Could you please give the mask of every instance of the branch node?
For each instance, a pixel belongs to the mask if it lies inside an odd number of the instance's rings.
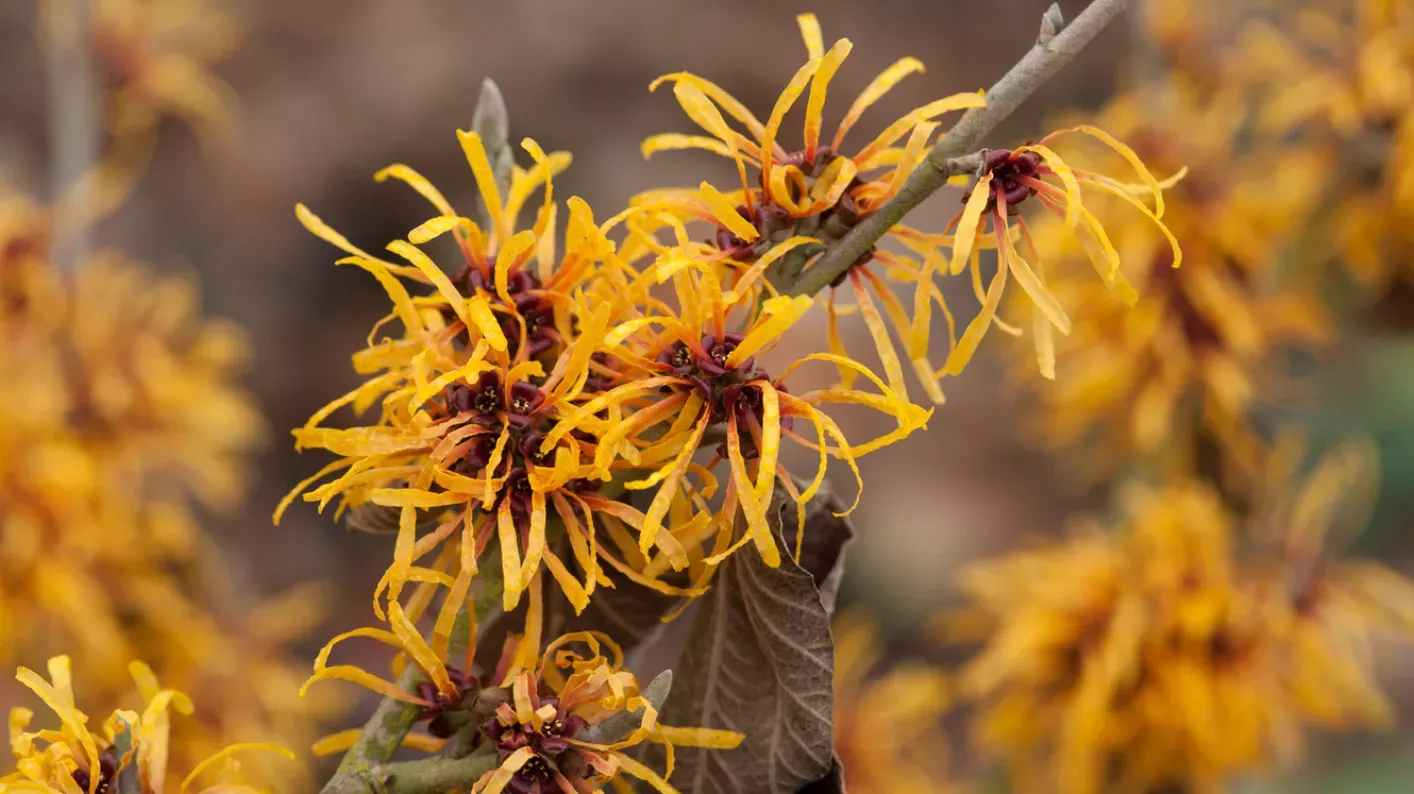
[[[388,787],[392,780],[392,775],[382,765],[378,764],[362,771],[360,775],[364,780],[371,794],[388,794]]]
[[[985,170],[986,158],[989,150],[985,148],[979,152],[955,158],[949,161],[949,170],[951,175],[971,174],[974,179],[980,180]]]
[[[1045,47],[1058,35],[1065,26],[1065,21],[1058,3],[1052,3],[1044,13],[1042,17],[1037,43],[1038,46]]]

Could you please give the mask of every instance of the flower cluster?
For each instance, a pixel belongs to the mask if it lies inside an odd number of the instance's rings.
[[[1068,334],[1071,321],[1046,286],[1043,262],[1018,208],[1029,198],[1059,213],[1092,255],[1104,282],[1132,303],[1135,292],[1119,273],[1120,258],[1102,224],[1084,207],[1081,185],[1123,198],[1171,242],[1175,268],[1182,259],[1178,246],[1162,222],[1165,187],[1127,146],[1099,128],[1082,125],[1015,149],[991,150],[982,155],[963,211],[953,218],[944,234],[929,234],[899,223],[886,234],[904,253],[876,246],[833,280],[828,302],[831,351],[846,356],[838,328],[835,290],[848,282],[860,315],[864,318],[892,392],[907,397],[904,374],[889,324],[929,399],[942,403],[941,377],[960,374],[990,328],[1008,278],[1014,278],[1046,318],[1037,334],[1044,375],[1053,378],[1050,326]],[[843,38],[824,52],[820,27],[812,14],[798,17],[809,59],[785,87],[764,126],[745,106],[710,82],[686,72],[664,75],[653,86],[672,80],[676,98],[689,117],[712,137],[672,133],[649,137],[642,146],[645,156],[664,149],[702,148],[735,159],[743,189],[724,193],[704,181],[699,190],[656,190],[638,197],[640,206],[667,208],[677,216],[707,220],[718,228],[713,243],[722,255],[744,261],[762,261],[779,243],[802,238],[803,245],[770,271],[773,281],[786,293],[819,247],[836,241],[898,194],[912,172],[922,164],[944,113],[985,106],[981,93],[956,94],[922,105],[890,124],[868,144],[849,155],[841,141],[868,108],[908,74],[923,71],[923,64],[910,56],[897,61],[871,82],[850,106],[830,143],[821,144],[822,114],[829,85],[853,45]],[[1105,175],[1073,169],[1046,145],[1054,138],[1077,132],[1095,137],[1123,155],[1143,184],[1133,186]],[[968,268],[981,310],[958,339],[954,319],[934,278],[962,275]],[[787,152],[777,140],[782,121],[809,87],[801,149]],[[944,367],[935,369],[928,359],[933,304],[946,315],[950,350]],[[994,249],[999,257],[996,274],[983,292],[980,252]],[[913,304],[911,313],[889,282],[912,286]],[[857,375],[841,366],[842,382],[849,384]],[[748,165],[758,171],[759,188],[748,179]],[[732,128],[726,116],[747,129],[746,135]],[[1026,258],[1018,251],[1018,242],[1028,246]],[[1150,196],[1152,209],[1136,196]]]
[[[732,749],[741,742],[741,734],[698,728],[676,728],[656,723],[656,707],[643,696],[633,674],[622,670],[622,652],[606,637],[586,633],[566,635],[550,643],[534,669],[507,669],[511,701],[499,704],[483,728],[485,739],[494,746],[499,765],[476,782],[471,791],[481,794],[545,791],[590,791],[592,786],[616,779],[621,772],[649,783],[656,791],[672,791],[665,778],[671,775],[673,745]],[[662,777],[624,751],[647,741],[657,742],[667,749],[668,768]],[[622,735],[605,735],[610,720],[642,712],[637,725]],[[575,645],[588,649],[588,656],[573,649]],[[606,660],[605,650],[614,657]]]
[[[1100,480],[1134,460],[1158,459],[1170,470],[1187,471],[1204,439],[1214,439],[1228,461],[1249,473],[1261,451],[1250,427],[1250,413],[1259,399],[1281,400],[1278,354],[1290,349],[1319,350],[1333,337],[1332,321],[1311,280],[1277,280],[1281,248],[1272,242],[1288,238],[1319,199],[1319,162],[1290,147],[1263,148],[1246,154],[1233,149],[1248,120],[1236,95],[1228,93],[1200,99],[1198,86],[1176,79],[1166,90],[1120,95],[1099,112],[1100,123],[1131,141],[1144,160],[1183,177],[1169,192],[1164,222],[1183,242],[1183,267],[1176,269],[1172,238],[1133,210],[1132,199],[1094,205],[1094,214],[1110,228],[1126,264],[1118,273],[1137,289],[1137,300],[1125,300],[1088,277],[1090,251],[1065,244],[1069,234],[1057,219],[1037,225],[1033,233],[1042,246],[1063,252],[1052,269],[1051,289],[1059,303],[1077,308],[1070,335],[1054,339],[1036,311],[1035,340],[1043,365],[1062,375],[1043,389],[1030,389],[1036,405],[1029,421],[1048,448],[1069,450],[1083,479]],[[1105,163],[1103,153],[1077,152],[1072,161]],[[1029,354],[1018,361],[1023,386],[1031,384]]]
[[[792,393],[785,383],[799,363],[770,374],[759,360],[811,306],[810,298],[773,295],[763,270],[805,241],[786,239],[753,263],[730,260],[710,245],[694,244],[673,215],[638,207],[597,224],[584,201],[570,198],[563,254],[554,249],[552,179],[569,155],[547,155],[530,139],[523,144],[537,162],[531,170],[515,169],[504,195],[494,181],[483,142],[475,132],[459,135],[492,222],[487,230],[456,212],[426,180],[400,164],[379,173],[414,185],[441,213],[386,247],[407,264],[384,260],[353,245],[302,206],[298,216],[310,230],[350,254],[343,261],[375,274],[390,295],[401,336],[379,339],[383,321],[353,363],[370,380],[317,412],[295,435],[299,446],[323,448],[342,456],[293,492],[322,505],[339,498],[341,511],[377,508],[399,512],[399,538],[383,588],[392,613],[404,582],[446,574],[463,598],[490,542],[498,545],[505,608],[513,608],[542,569],[548,570],[577,610],[585,607],[606,565],[645,585],[676,594],[699,593],[728,554],[748,542],[773,566],[782,554],[767,527],[766,514],[778,487],[801,504],[818,492],[829,457],[853,460],[922,427],[930,412],[912,405],[860,364],[832,353],[806,356],[857,372],[876,385],[873,391],[842,387]],[[821,407],[837,402],[867,406],[894,418],[896,430],[866,444],[851,444]],[[819,453],[813,479],[798,486],[780,460],[783,438]],[[323,420],[345,404],[360,410],[377,404],[378,423],[344,430],[322,427]],[[515,231],[520,207],[543,184],[547,198],[532,229]],[[444,269],[421,247],[446,234],[454,238],[457,264]],[[717,454],[705,464],[693,460],[712,432]],[[664,573],[689,571],[689,589],[663,583]],[[652,492],[641,509],[630,498],[637,491]],[[657,296],[652,287],[671,286],[671,300]],[[406,284],[430,288],[431,294],[413,296]],[[626,233],[621,245],[608,238],[621,225]],[[673,230],[669,241],[655,234],[661,227]],[[747,531],[736,538],[738,515]],[[721,488],[721,506],[708,503]]]
[[[950,703],[951,685],[943,671],[914,661],[896,665],[870,679],[882,656],[880,632],[862,613],[852,612],[837,617],[832,628],[835,639],[835,750],[840,759],[847,791],[868,794],[904,791],[948,792],[954,789],[944,785],[949,742],[940,722]]]
[[[794,550],[780,548],[767,522],[778,491],[802,505],[818,492],[831,456],[848,462],[921,428],[931,412],[909,403],[861,364],[834,354],[814,354],[771,375],[761,359],[812,304],[810,298],[775,295],[761,274],[805,240],[788,238],[753,262],[734,261],[712,246],[692,243],[678,218],[659,210],[637,207],[599,224],[584,201],[570,198],[563,253],[555,247],[553,177],[570,162],[566,153],[545,154],[532,140],[523,143],[536,165],[513,169],[505,190],[497,185],[480,135],[458,134],[490,219],[487,229],[457,212],[426,179],[398,164],[378,174],[409,183],[441,213],[386,247],[405,263],[386,260],[358,248],[301,205],[297,214],[308,229],[350,254],[341,261],[371,272],[388,292],[394,307],[353,362],[370,379],[322,409],[294,434],[299,445],[332,451],[341,457],[294,490],[277,511],[277,519],[296,494],[322,505],[337,499],[353,520],[393,514],[398,535],[391,564],[375,595],[375,611],[390,627],[355,631],[395,645],[424,669],[433,688],[419,697],[353,666],[317,664],[316,678],[345,678],[428,708],[465,699],[469,671],[442,672],[457,613],[467,611],[473,579],[489,575],[500,585],[504,609],[514,609],[530,593],[523,647],[532,655],[539,646],[543,578],[546,571],[576,610],[583,610],[609,570],[662,593],[690,597],[703,593],[720,565],[747,543],[772,566]],[[822,408],[831,404],[863,405],[894,418],[896,430],[864,444],[852,444]],[[816,360],[847,368],[874,383],[874,391],[840,387],[793,393],[785,382],[800,364]],[[818,456],[812,479],[795,479],[781,460],[782,440],[791,439]],[[344,405],[360,411],[378,405],[378,423],[342,430],[321,425]],[[429,645],[413,625],[441,587],[446,588]],[[545,198],[533,227],[516,231],[521,207],[543,185]],[[457,265],[445,268],[421,248],[449,236]],[[482,571],[488,546],[499,555],[489,574]],[[402,329],[395,338],[377,336],[394,319]],[[700,449],[714,451],[709,461],[694,460]],[[668,300],[653,288],[671,287]],[[622,243],[609,239],[622,226]]]
[[[200,531],[200,510],[231,511],[243,496],[246,458],[264,428],[249,396],[232,382],[246,355],[246,339],[232,324],[198,315],[198,295],[189,279],[160,276],[112,251],[95,253],[72,279],[57,273],[50,258],[48,217],[19,198],[7,203],[1,282],[9,312],[0,323],[0,566],[0,658],[16,662],[31,655],[73,650],[94,694],[113,699],[126,686],[125,664],[137,655],[151,660],[182,687],[223,705],[195,727],[179,751],[210,747],[238,728],[301,743],[314,734],[311,706],[294,700],[299,681],[283,645],[311,624],[319,608],[308,591],[238,615],[213,612],[209,584],[224,575],[205,564],[210,542]],[[263,670],[262,697],[251,697],[242,677],[257,669]]]
[[[831,458],[845,462],[862,488],[857,458],[922,430],[932,411],[912,403],[887,318],[928,398],[942,403],[940,377],[961,372],[993,320],[1006,279],[1013,276],[1063,333],[1070,323],[1045,286],[1039,255],[1018,207],[1033,196],[1096,252],[1101,281],[1130,298],[1133,291],[1119,273],[1120,256],[1081,190],[1120,197],[1167,240],[1163,194],[1175,181],[1160,182],[1131,149],[1093,126],[1062,131],[1096,138],[1123,158],[1137,185],[1069,166],[1044,141],[981,154],[964,209],[940,235],[895,224],[887,235],[895,250],[877,246],[835,279],[828,304],[829,349],[781,361],[772,351],[815,303],[797,284],[821,252],[900,195],[947,113],[984,107],[978,92],[949,96],[906,113],[860,149],[846,149],[842,141],[867,109],[921,63],[909,57],[894,63],[858,96],[828,143],[821,140],[827,89],[853,45],[843,38],[826,51],[815,17],[800,16],[808,62],[790,80],[765,123],[715,84],[688,72],[662,76],[689,117],[709,135],[662,134],[643,142],[644,155],[668,149],[705,149],[734,161],[741,187],[651,190],[602,222],[579,197],[565,201],[562,245],[553,182],[572,158],[524,139],[529,167],[514,165],[504,133],[491,124],[457,135],[480,195],[479,215],[460,213],[428,179],[399,163],[374,176],[405,183],[429,202],[437,214],[376,253],[359,246],[300,204],[299,222],[377,280],[393,305],[352,361],[364,382],[315,413],[294,435],[298,449],[323,449],[337,458],[291,491],[275,512],[276,522],[296,499],[335,507],[355,527],[396,532],[392,561],[373,595],[379,625],[344,633],[324,647],[311,680],[350,680],[415,709],[428,728],[405,741],[423,749],[495,744],[501,763],[475,790],[586,790],[626,772],[671,790],[613,745],[580,740],[596,719],[575,706],[589,697],[598,709],[637,710],[631,676],[599,658],[597,639],[575,634],[550,644],[593,642],[593,658],[571,664],[586,677],[555,685],[541,648],[549,585],[579,614],[608,586],[644,588],[687,602],[707,592],[717,572],[745,545],[770,567],[802,553],[808,503],[821,491]],[[998,251],[997,277],[960,342],[936,278],[970,272],[980,285],[983,251]],[[476,608],[499,596],[501,609],[524,625],[496,670],[473,669]],[[421,678],[416,686],[328,660],[337,645],[356,636],[390,644]],[[848,281],[875,344],[884,377],[849,356],[841,339],[833,290]],[[893,427],[865,443],[849,441],[831,414],[835,405],[865,408],[886,416]],[[669,745],[682,742],[715,748],[722,737],[657,726],[647,708],[640,735]],[[950,324],[950,363],[939,371],[927,359],[934,304]],[[788,152],[778,140],[786,115],[806,96],[802,148]],[[786,500],[796,502],[797,525],[777,542],[776,514]],[[861,758],[859,774],[885,781],[922,781],[922,773],[872,771]],[[817,364],[834,385],[802,388],[796,372]],[[889,680],[940,692],[938,679],[920,671]],[[319,744],[321,752],[353,747],[359,734],[347,731]],[[345,409],[370,417],[339,428],[327,423]],[[908,312],[890,282],[914,289],[914,310]],[[804,448],[804,469],[783,449],[786,439]],[[712,229],[705,243],[691,229],[701,222]],[[864,704],[859,725],[876,724]],[[539,203],[526,229],[520,217]],[[607,684],[614,696],[588,695]],[[859,686],[862,669],[843,678]]]
[[[24,315],[6,328],[0,368],[9,373],[3,380],[4,435],[0,443],[0,526],[4,527],[3,583],[0,598],[17,600],[4,609],[5,620],[14,622],[0,649],[10,655],[45,633],[64,642],[92,640],[88,652],[121,666],[130,653],[121,638],[119,604],[99,596],[108,577],[124,580],[131,594],[169,590],[163,568],[169,561],[190,559],[196,542],[192,501],[214,508],[230,508],[242,492],[242,461],[261,424],[246,395],[230,384],[231,373],[243,358],[244,340],[233,327],[196,316],[193,286],[183,279],[162,279],[110,252],[96,255],[69,289],[51,268],[46,250],[21,249],[22,239],[12,237],[17,280],[11,306]],[[50,605],[39,614],[18,604]]]
[[[170,790],[166,784],[169,756],[173,755],[171,711],[190,716],[193,702],[182,692],[161,687],[151,669],[138,660],[127,666],[144,702],[141,711],[117,709],[99,726],[89,727],[89,717],[76,706],[70,657],[60,656],[48,660],[49,681],[28,668],[21,667],[16,677],[51,709],[59,722],[59,729],[28,730],[35,715],[29,708],[15,707],[9,715],[9,743],[17,762],[17,771],[0,778],[0,792],[35,794],[113,794],[118,791],[160,794]],[[294,753],[282,747],[263,742],[228,745],[192,766],[180,785],[180,791],[227,792],[273,792],[246,774],[235,756],[255,751],[276,752],[293,761]],[[201,780],[209,784],[193,788]]]
[[[1317,0],[1300,3],[1290,16],[1257,19],[1246,26],[1239,55],[1231,68],[1254,90],[1259,133],[1292,139],[1331,164],[1324,174],[1328,198],[1319,221],[1329,223],[1339,257],[1348,271],[1365,287],[1384,292],[1395,282],[1407,282],[1414,240],[1408,232],[1414,213],[1414,16],[1400,3],[1387,0],[1363,0],[1352,5]]]
[[[546,643],[542,654],[540,629],[532,622],[525,635],[511,635],[496,665],[483,677],[466,673],[475,654],[474,624],[465,634],[467,667],[460,669],[443,660],[455,656],[440,625],[430,645],[415,633],[397,633],[372,628],[356,629],[334,638],[320,653],[308,685],[323,679],[353,680],[394,699],[417,706],[416,722],[426,722],[426,733],[411,733],[401,738],[402,746],[427,752],[445,751],[458,733],[470,730],[474,742],[462,751],[494,756],[494,761],[470,788],[478,794],[536,794],[554,791],[591,792],[624,774],[645,781],[657,791],[672,794],[676,791],[668,782],[674,767],[674,746],[731,749],[741,744],[742,735],[731,731],[666,726],[657,722],[658,706],[643,691],[633,673],[623,669],[623,652],[609,637],[597,632],[573,632]],[[335,645],[352,637],[372,638],[399,649],[401,658],[415,666],[424,679],[410,692],[352,666],[326,664]],[[661,775],[626,751],[646,742],[660,744],[666,756],[666,770]],[[346,751],[362,734],[355,729],[327,736],[313,747],[318,754]],[[532,592],[532,614],[540,610],[539,588]]]
[[[963,573],[962,583],[980,617],[996,623],[983,649],[962,672],[961,693],[980,705],[972,736],[979,749],[1009,762],[1020,790],[1079,793],[1115,790],[1154,791],[1169,786],[1213,791],[1235,772],[1249,772],[1297,757],[1304,727],[1379,727],[1390,721],[1390,709],[1373,679],[1368,643],[1378,635],[1414,636],[1414,584],[1375,562],[1328,560],[1322,544],[1340,497],[1370,482],[1365,453],[1349,448],[1333,453],[1288,504],[1240,532],[1236,520],[1208,486],[1194,479],[1131,494],[1124,521],[1110,533],[1089,526],[1063,545],[977,563]]]

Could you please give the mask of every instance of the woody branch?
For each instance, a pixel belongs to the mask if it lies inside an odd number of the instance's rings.
[[[789,292],[796,295],[811,295],[830,285],[866,253],[908,213],[948,182],[949,177],[975,172],[981,163],[977,148],[981,140],[1072,59],[1110,23],[1127,9],[1130,0],[1094,0],[1074,21],[1062,27],[1058,7],[1053,4],[1043,16],[1040,35],[1031,50],[986,92],[986,106],[970,110],[933,146],[922,162],[910,175],[896,196],[866,217],[834,245],[828,248],[790,287]]]

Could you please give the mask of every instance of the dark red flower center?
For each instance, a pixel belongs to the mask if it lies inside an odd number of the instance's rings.
[[[809,217],[793,218],[791,212],[771,199],[768,186],[763,183],[760,195],[750,197],[751,205],[738,205],[736,211],[759,231],[760,239],[755,243],[749,242],[727,229],[720,229],[709,243],[739,262],[753,262],[768,250],[771,243],[779,242],[797,233],[814,237],[827,244],[844,236],[868,214],[859,207],[851,192],[863,181],[855,177],[836,203]],[[793,202],[808,203],[814,183],[838,157],[829,147],[819,147],[812,157],[807,158],[804,150],[791,151],[784,159],[777,161],[777,165],[799,167],[804,175],[806,184],[803,190],[794,180],[786,182]]]
[[[522,747],[530,747],[535,753],[517,773],[508,787],[519,794],[528,794],[534,790],[535,784],[551,780],[556,772],[571,781],[581,779],[589,773],[589,767],[569,741],[589,725],[581,716],[557,714],[543,723],[538,731],[530,725],[518,724],[507,726],[494,717],[483,725],[483,733],[496,747],[499,757],[503,760]],[[558,712],[559,702],[554,696],[541,699],[541,706],[554,705]]]
[[[771,378],[756,364],[753,356],[734,364],[727,363],[744,338],[743,334],[724,334],[720,340],[714,335],[704,335],[700,341],[700,354],[683,342],[676,342],[658,355],[657,362],[667,366],[673,375],[686,379],[707,404],[710,421],[715,424],[725,422],[732,414],[737,417],[739,425],[759,427],[765,413],[761,388],[752,382]],[[743,455],[749,459],[760,455],[751,435],[744,426],[741,437]],[[783,428],[789,429],[793,423],[789,417],[784,417],[781,423]],[[724,445],[717,451],[725,457],[727,451]],[[777,391],[785,391],[784,386],[776,385]]]
[[[428,721],[428,733],[435,737],[447,738],[456,731],[449,713],[462,709],[464,703],[474,697],[479,688],[477,676],[467,676],[455,668],[447,667],[447,673],[457,691],[457,695],[450,697],[444,693],[433,683],[426,681],[419,682],[416,688],[417,695],[424,701],[428,701],[432,704],[423,708],[416,719]]]
[[[99,780],[96,790],[99,794],[110,794],[115,788],[115,784],[118,772],[118,763],[115,755],[110,748],[101,754],[99,760]],[[71,774],[72,779],[84,792],[88,792],[89,788],[92,783],[91,770],[75,769]]]
[[[1017,152],[1011,150],[1000,149],[988,151],[984,156],[983,171],[991,174],[990,196],[986,209],[990,213],[1000,202],[1005,201],[1008,213],[1013,213],[1019,205],[1037,192],[1027,182],[1035,179],[1040,173],[1043,163],[1041,156],[1033,151]]]
[[[485,274],[478,266],[468,263],[451,280],[461,294],[469,297],[481,293],[489,298],[493,308],[504,308],[504,311],[494,311],[497,321],[507,339],[509,352],[513,357],[519,354],[522,337],[520,322],[525,324],[524,338],[528,357],[536,358],[562,341],[555,326],[553,308],[547,299],[539,278],[532,272],[520,269],[507,275],[507,290],[511,304],[506,304],[499,296],[492,276]],[[443,308],[443,314],[449,322],[456,317],[450,308]],[[463,331],[462,343],[468,342],[467,331]]]

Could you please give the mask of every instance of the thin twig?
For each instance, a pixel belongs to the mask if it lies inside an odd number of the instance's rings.
[[[1093,38],[1128,7],[1130,0],[1094,0],[1075,20],[1056,33],[1053,18],[1047,15],[1051,28],[1042,30],[1049,41],[1037,44],[986,93],[986,106],[969,111],[932,148],[924,160],[910,175],[896,196],[865,218],[844,237],[825,252],[803,273],[789,291],[796,295],[812,295],[830,285],[864,255],[909,212],[944,185],[951,176],[967,173],[976,168],[976,160],[965,156],[975,150],[984,137],[1081,51]]]
[[[334,775],[323,787],[322,794],[365,794],[385,791],[388,775],[385,764],[396,752],[417,719],[420,709],[417,705],[385,697],[364,726],[354,745],[347,751]],[[415,665],[409,663],[398,680],[398,687],[409,692],[423,677]]]
[[[53,254],[55,265],[63,272],[73,272],[86,257],[86,235],[89,218],[87,176],[97,163],[100,147],[98,116],[98,97],[93,60],[93,19],[89,0],[57,0],[43,5],[42,25],[49,60],[48,77],[50,109],[51,173],[51,201],[54,205]]]
[[[389,764],[381,768],[379,783],[382,787],[379,794],[425,794],[468,789],[474,782],[498,765],[497,754],[493,751],[478,753],[458,759],[439,757]]]
[[[382,794],[386,791],[442,791],[446,788],[391,788],[389,778],[405,764],[388,764],[414,725],[420,712],[420,706],[385,696],[341,761],[335,775],[322,787],[322,794]],[[485,626],[500,608],[501,578],[496,568],[489,568],[481,578],[482,591],[475,600],[478,624]],[[449,664],[464,655],[471,640],[469,615],[460,611],[455,622],[447,660]],[[474,767],[463,764],[467,759],[442,757],[425,760],[424,766],[412,769],[432,769],[435,762],[445,762],[451,766],[435,767],[439,770],[455,769],[464,772],[474,771]],[[414,663],[409,663],[396,683],[404,691],[411,692],[423,676]],[[426,777],[420,773],[411,775],[404,773],[402,786],[411,786]],[[457,778],[462,785],[469,785],[477,777]]]

